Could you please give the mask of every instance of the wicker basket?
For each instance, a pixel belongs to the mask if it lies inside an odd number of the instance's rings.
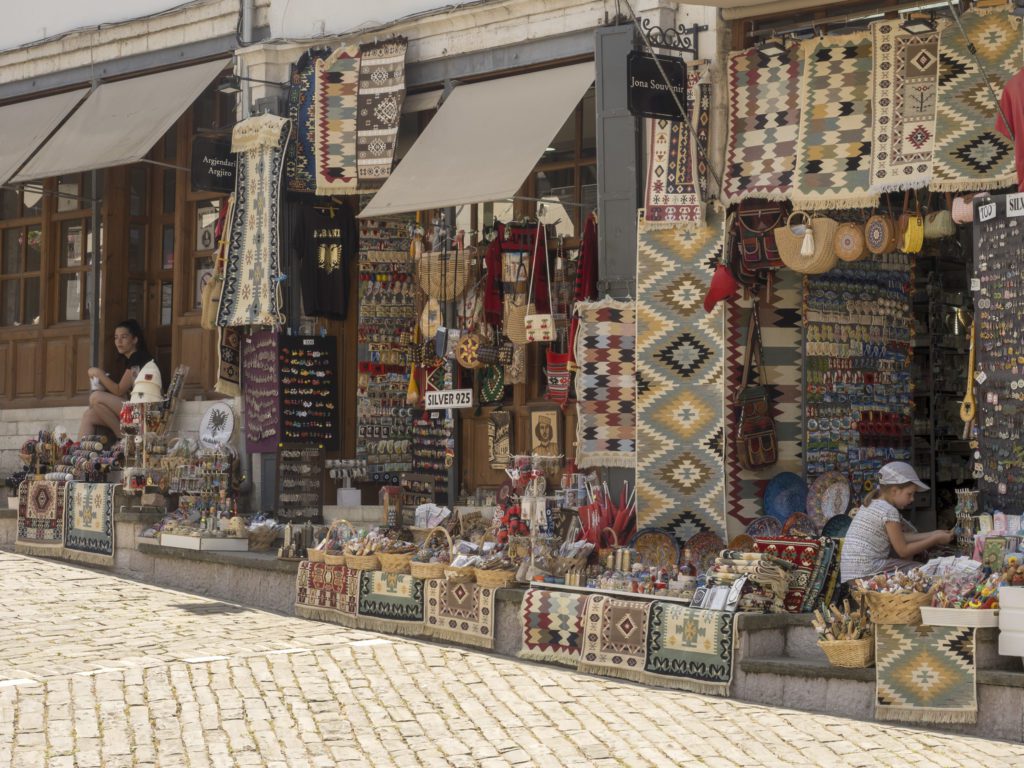
[[[279,532],[275,526],[262,526],[254,530],[248,531],[248,547],[249,551],[265,551],[269,549],[274,542],[279,536]]]
[[[347,559],[343,553],[336,551],[330,552],[322,552],[322,561],[328,565],[337,566],[342,566],[346,565]]]
[[[378,553],[377,556],[380,562],[381,570],[386,573],[395,574],[406,574],[410,573],[410,564],[416,551],[403,553]]]
[[[409,565],[409,572],[415,577],[423,579],[439,579],[444,578],[445,570],[449,565],[446,563],[428,563],[411,561]],[[441,533],[447,541],[450,554],[453,543],[452,539],[446,528],[438,526],[431,529],[427,532],[423,540],[421,547],[426,545],[436,535]]]
[[[614,550],[619,547],[619,541],[616,532],[611,527],[606,527],[599,533],[599,543],[603,542],[603,537],[606,532],[611,534],[612,543],[611,547],[599,547],[597,551],[599,564],[604,564],[609,554],[614,554]]]
[[[903,624],[916,626],[921,624],[921,618],[920,607],[931,605],[931,595],[920,592],[896,593],[882,593],[862,590],[857,593],[858,601],[864,601],[869,611],[872,621],[877,624]]]
[[[359,555],[345,554],[345,562],[348,567],[357,570],[378,570],[380,567],[380,561],[377,554],[363,555]]]
[[[444,566],[444,575],[447,580],[452,583],[473,583],[476,578],[476,569],[473,567],[458,567]]]
[[[324,549],[311,548],[307,550],[307,558],[312,563],[321,563],[326,562]]]
[[[818,644],[833,666],[849,668],[864,668],[873,666],[874,660],[874,639],[870,637],[856,640],[835,640],[831,641],[819,640]]]
[[[516,581],[516,572],[511,570],[497,569],[488,569],[474,568],[475,574],[475,580],[478,585],[482,587],[496,589],[503,588]]]

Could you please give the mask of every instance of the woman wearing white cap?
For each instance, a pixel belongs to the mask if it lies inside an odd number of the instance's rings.
[[[910,569],[920,565],[911,558],[932,547],[951,542],[955,535],[950,530],[938,530],[928,533],[918,533],[903,518],[899,511],[912,506],[916,491],[930,489],[920,479],[912,466],[904,462],[891,462],[880,469],[878,486],[865,497],[863,506],[853,514],[853,520],[843,543],[840,566],[842,582],[893,571]]]
[[[117,381],[98,368],[88,368],[88,374],[94,383],[94,391],[90,393],[89,406],[82,416],[78,434],[80,438],[96,434],[98,428],[105,427],[121,438],[120,411],[132,388],[141,368],[151,361],[140,324],[134,318],[120,322],[115,328],[114,344],[124,363],[124,372]]]

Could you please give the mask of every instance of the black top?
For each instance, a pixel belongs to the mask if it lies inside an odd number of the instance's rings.
[[[344,319],[347,311],[351,259],[356,258],[358,243],[358,230],[352,207],[346,204],[328,209],[307,205],[301,206],[297,212],[292,242],[300,261],[300,279],[303,307],[305,315]]]

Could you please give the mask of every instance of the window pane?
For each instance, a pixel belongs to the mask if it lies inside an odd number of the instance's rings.
[[[40,278],[35,277],[24,280],[25,288],[23,321],[27,324],[33,324],[38,325],[40,320]]]
[[[131,318],[140,319],[145,316],[145,282],[141,280],[128,280],[127,301],[127,316]]]
[[[163,226],[162,235],[162,269],[172,269],[174,265],[174,225],[168,224]]]
[[[30,190],[27,186],[23,191],[24,215],[28,217],[41,215],[43,195],[41,189]],[[37,182],[32,185],[41,188],[42,182]]]
[[[0,217],[5,219],[18,218],[21,213],[21,204],[19,195],[16,190],[8,189],[0,189]]]
[[[146,247],[145,243],[146,229],[145,225],[130,225],[128,232],[128,268],[130,273],[141,273],[145,272],[146,266]]]
[[[20,228],[3,229],[2,261],[3,273],[7,275],[18,274],[22,269],[22,243],[24,230]]]
[[[584,97],[582,101],[582,136],[581,157],[588,159],[596,157],[596,103],[593,87]]]
[[[173,284],[169,282],[162,282],[161,287],[160,322],[160,326],[167,326],[171,325],[172,317],[173,293]]]
[[[596,165],[589,165],[580,167],[581,183],[581,202],[583,206],[581,218],[596,210],[598,206],[597,193],[597,169]]]
[[[60,177],[58,179],[58,186],[57,211],[62,212],[71,211],[79,209],[83,204],[78,198],[81,193],[79,178],[78,174]]]
[[[41,267],[41,228],[37,224],[26,228],[25,256],[26,260],[25,272],[38,272]]]
[[[162,209],[164,214],[170,214],[175,212],[176,172],[171,170],[165,170],[163,173]]]
[[[83,227],[77,222],[61,222],[61,259],[60,263],[62,267],[74,267],[83,265],[84,244]]]
[[[86,263],[91,265],[93,263],[94,249],[91,229],[92,225],[91,221],[87,224],[86,246],[85,251]],[[103,242],[103,227],[101,222],[100,231],[100,247],[102,250]]]
[[[576,208],[570,204],[575,202],[575,173],[573,168],[555,171],[537,172],[537,197],[544,201],[542,210],[538,203],[539,219],[545,223],[556,224],[557,234],[571,237],[575,237]]]
[[[2,312],[0,312],[0,322],[6,326],[15,325],[20,323],[20,304],[19,300],[20,280],[15,279],[11,280],[7,280],[2,283]]]
[[[60,275],[60,293],[61,321],[82,319],[81,311],[82,301],[82,287],[80,274],[74,274]]]
[[[131,167],[129,174],[129,189],[130,207],[129,211],[131,216],[142,216],[146,215],[148,194],[148,176],[146,168],[140,165],[136,165]]]

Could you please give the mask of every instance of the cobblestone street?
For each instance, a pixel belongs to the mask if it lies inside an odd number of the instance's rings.
[[[997,766],[1021,764],[1024,745],[994,742],[758,706],[610,681],[479,653],[275,615],[119,579],[85,569],[0,552],[0,766],[288,766],[592,766],[693,765],[722,766]]]

